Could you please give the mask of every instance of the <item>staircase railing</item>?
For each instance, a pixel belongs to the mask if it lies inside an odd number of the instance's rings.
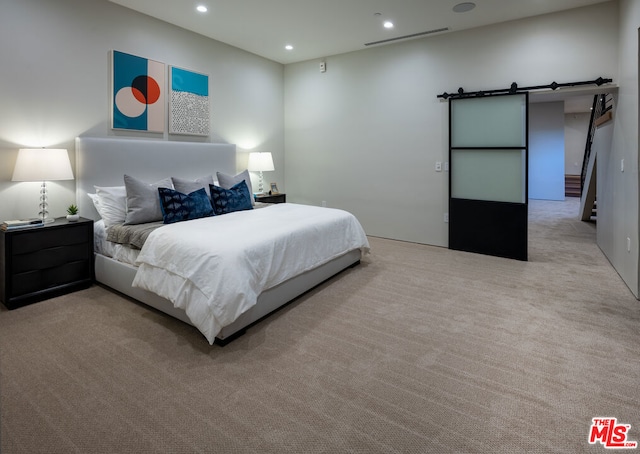
[[[608,94],[599,94],[594,96],[588,132],[582,166],[580,185],[581,193],[583,192],[591,150],[594,135],[597,125],[596,120],[612,109],[612,97]]]

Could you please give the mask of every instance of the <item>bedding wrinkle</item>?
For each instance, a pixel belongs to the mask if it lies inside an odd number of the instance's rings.
[[[353,249],[368,251],[369,244],[362,228],[353,215],[341,210],[315,207],[288,203],[275,205],[259,210],[242,211],[167,225],[150,233],[137,259],[138,271],[132,285],[157,293],[185,311],[192,322],[212,344],[219,330],[230,324],[255,304],[260,293],[297,275],[321,265]]]
[[[140,251],[139,249],[133,248],[120,244],[108,241],[107,236],[107,228],[105,227],[105,223],[102,219],[94,222],[94,251],[100,254],[114,259],[121,262],[133,265],[135,262]]]

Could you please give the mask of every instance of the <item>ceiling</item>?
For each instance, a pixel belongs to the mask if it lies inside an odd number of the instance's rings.
[[[444,28],[449,28],[440,34],[589,5],[612,0],[473,0],[476,6],[473,10],[458,14],[451,9],[465,0],[109,0],[115,3],[283,64],[321,58],[366,48],[365,43],[387,40]],[[197,13],[196,5],[205,5],[209,10],[205,13]],[[393,21],[394,27],[390,29],[383,28],[383,21]],[[287,44],[293,46],[292,50],[284,49]]]
[[[452,8],[464,0],[109,0],[109,1],[280,63],[285,64],[321,58],[404,40],[436,35],[590,5],[612,0],[474,0],[476,7],[467,12],[455,13]],[[566,105],[570,112],[589,111],[592,96],[580,98],[573,96]],[[208,7],[206,14],[195,11],[198,4]],[[389,29],[382,27],[385,21],[393,21],[394,27]],[[424,34],[442,28],[447,30]],[[285,45],[291,45],[294,49],[286,50]]]

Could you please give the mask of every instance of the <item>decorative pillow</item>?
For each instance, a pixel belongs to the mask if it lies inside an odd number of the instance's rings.
[[[214,184],[213,175],[209,175],[195,180],[190,180],[174,177],[171,178],[173,184],[173,188],[178,191],[184,194],[189,194],[201,188],[204,188],[208,196],[210,196],[210,190],[209,185]]]
[[[250,210],[253,208],[251,202],[251,195],[247,186],[246,182],[242,180],[231,188],[227,189],[213,185],[210,186],[212,204],[216,215],[219,215],[244,210]]]
[[[94,186],[98,200],[96,207],[97,210],[104,222],[106,228],[110,227],[111,225],[124,223],[126,216],[126,191],[125,186],[109,187],[104,187]]]
[[[219,172],[216,173],[219,182],[219,186],[225,189],[231,189],[235,185],[241,181],[245,181],[248,188],[249,193],[252,194],[253,193],[251,181],[250,176],[248,170],[244,170],[244,171],[234,176],[232,176]],[[254,205],[254,201],[251,197],[251,204]]]
[[[95,193],[87,193],[87,195],[91,200],[97,212],[100,214],[100,207],[98,195]]]
[[[167,178],[152,184],[147,183],[125,174],[124,179],[126,191],[126,199],[127,207],[126,216],[124,224],[128,225],[145,223],[163,220],[162,212],[160,206],[160,200],[157,189],[161,187],[166,188],[172,188],[171,178]]]
[[[183,193],[172,189],[164,188],[158,188],[163,219],[165,224],[211,216],[215,215],[209,198],[204,188],[201,188],[188,194]]]

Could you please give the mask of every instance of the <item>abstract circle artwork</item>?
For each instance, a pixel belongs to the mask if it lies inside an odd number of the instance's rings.
[[[117,51],[113,51],[112,66],[112,128],[154,132],[165,132],[165,100],[165,64]]]

